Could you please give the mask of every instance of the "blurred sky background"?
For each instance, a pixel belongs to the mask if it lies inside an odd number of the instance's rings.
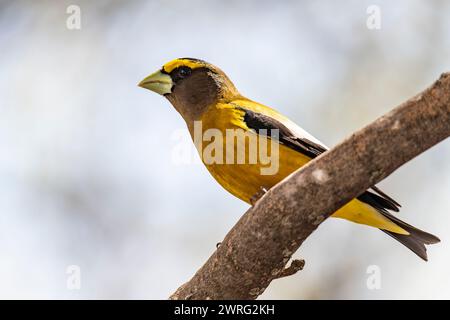
[[[201,164],[179,164],[174,154],[184,122],[167,101],[158,95],[137,87],[139,81],[171,59],[184,56],[204,59],[217,65],[225,71],[244,95],[282,111],[330,147],[431,84],[443,71],[450,71],[450,2],[446,1],[293,1],[31,1],[0,1],[0,298],[112,299],[119,298],[165,299],[201,266],[248,206],[223,190]],[[291,299],[313,299],[450,298],[450,141],[445,141],[402,167],[379,185],[403,205],[400,217],[415,225],[439,236],[443,242],[429,247],[429,262],[425,263],[404,247],[378,230],[336,219],[327,220],[305,243],[295,257],[306,259],[305,269],[294,276],[274,281],[260,298]],[[67,7],[74,4],[81,8],[81,30],[70,30],[66,27]],[[367,7],[375,3],[381,10],[381,30],[371,30],[366,27]],[[81,289],[68,290],[66,269],[70,264],[81,267]],[[369,290],[367,286],[367,267],[377,265],[381,272],[381,289]]]

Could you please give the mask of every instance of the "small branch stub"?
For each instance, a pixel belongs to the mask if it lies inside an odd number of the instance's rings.
[[[293,275],[304,268],[305,264],[305,260],[301,259],[302,260],[293,259],[289,267],[287,267],[280,272],[281,273],[276,274],[276,278],[273,279],[277,279]]]

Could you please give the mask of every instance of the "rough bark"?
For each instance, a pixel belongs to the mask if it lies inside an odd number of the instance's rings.
[[[309,163],[274,187],[251,208],[246,212],[226,236],[223,242],[190,281],[181,286],[170,298],[175,299],[256,299],[274,279],[291,274],[303,267],[303,262],[297,261],[286,271],[286,264],[308,236],[327,218],[340,207],[389,175],[400,166],[449,136],[450,132],[450,73],[445,73],[429,88],[357,132],[335,147]]]

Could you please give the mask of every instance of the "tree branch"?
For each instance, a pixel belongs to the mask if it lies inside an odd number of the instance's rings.
[[[246,212],[228,234],[218,248],[190,281],[179,288],[170,298],[175,299],[255,299],[265,290],[272,280],[291,274],[302,268],[303,264],[295,262],[294,267],[284,268],[292,255],[318,226],[335,211],[393,172],[397,168],[450,135],[450,73],[445,73],[432,86],[354,134],[334,148],[310,162],[271,189],[251,208]]]

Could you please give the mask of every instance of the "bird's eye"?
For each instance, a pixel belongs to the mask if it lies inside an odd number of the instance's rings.
[[[179,75],[183,77],[187,77],[186,76],[190,75],[191,71],[191,69],[187,67],[181,67],[179,71]]]
[[[173,71],[171,75],[173,80],[176,82],[177,81],[183,79],[187,77],[192,73],[192,69],[188,67],[184,66],[181,66]]]

